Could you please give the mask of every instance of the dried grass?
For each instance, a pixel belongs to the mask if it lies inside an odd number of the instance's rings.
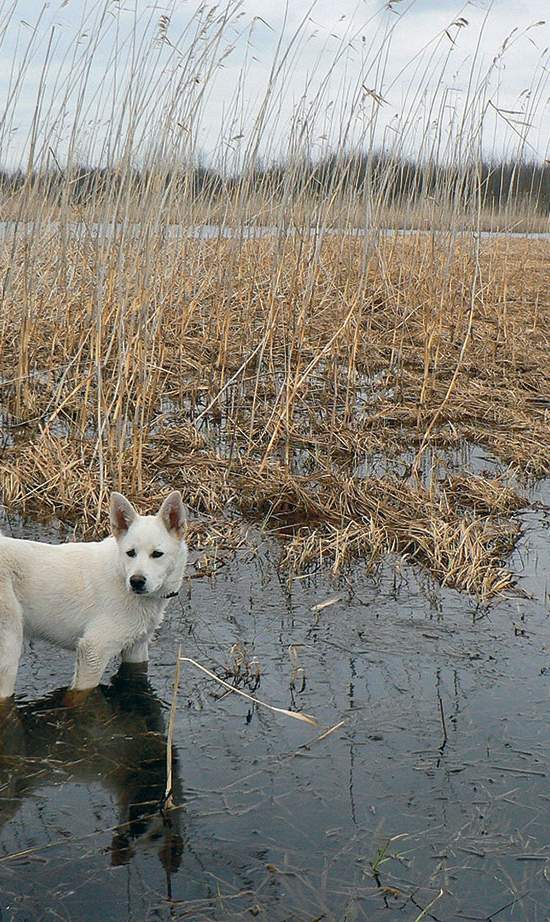
[[[196,143],[220,67],[240,41],[248,50],[256,20],[247,23],[237,2],[223,9],[201,3],[178,37],[169,14],[148,13],[109,54],[110,65],[99,85],[90,77],[110,42],[110,23],[90,21],[86,41],[79,30],[73,37],[74,73],[47,53],[36,90],[36,105],[17,183],[3,182],[2,218],[13,219],[0,238],[2,306],[0,313],[0,412],[5,433],[0,461],[0,487],[6,507],[30,516],[54,517],[84,537],[102,533],[109,490],[120,489],[144,510],[154,509],[168,486],[178,486],[203,518],[193,523],[191,538],[206,551],[196,575],[215,572],[228,548],[247,540],[232,511],[261,525],[283,541],[281,564],[297,571],[328,562],[336,573],[359,557],[370,566],[391,551],[427,567],[444,583],[489,598],[513,584],[504,560],[519,533],[512,515],[519,503],[504,480],[462,472],[450,479],[444,456],[474,442],[526,476],[543,476],[550,469],[548,240],[481,239],[482,227],[545,227],[544,170],[536,160],[529,127],[544,104],[545,77],[533,75],[533,93],[524,97],[530,115],[515,125],[487,101],[488,88],[509,51],[505,41],[486,72],[474,55],[464,109],[450,124],[445,114],[451,56],[432,53],[432,42],[412,62],[395,138],[377,150],[378,123],[389,73],[389,40],[402,17],[379,30],[383,43],[362,44],[361,66],[336,90],[329,77],[361,33],[352,22],[333,56],[320,52],[309,92],[285,128],[279,122],[278,107],[293,84],[294,65],[310,38],[306,20],[273,44],[270,76],[261,91],[251,85],[245,61],[220,136],[215,166],[225,180],[215,188],[199,170]],[[6,101],[0,156],[13,163],[21,90],[41,40],[51,41],[38,22],[12,60],[14,90]],[[493,117],[509,126],[507,195],[492,201],[483,162],[500,160],[481,147]],[[279,185],[260,163],[288,136]],[[327,136],[325,155],[334,165],[328,185],[320,181],[316,135]],[[183,229],[203,221],[214,224],[212,240],[191,239]],[[455,22],[435,38],[437,47],[452,47],[462,27]],[[410,189],[401,170],[413,154],[417,164]],[[360,184],[347,182],[353,163],[363,164]],[[248,133],[235,131],[250,99]],[[384,232],[386,225],[416,228],[407,236]],[[268,227],[273,235],[250,240],[250,233]],[[114,101],[111,77],[116,70],[119,95]],[[376,87],[365,84],[365,73],[377,74]],[[429,131],[418,106],[430,113]]]
[[[428,479],[410,475],[414,451],[423,446],[447,448],[474,441],[529,475],[543,475],[550,466],[550,423],[548,403],[550,306],[544,277],[549,245],[543,241],[486,242],[481,249],[479,290],[475,291],[471,335],[464,349],[474,254],[464,241],[445,253],[432,238],[393,240],[380,245],[362,276],[360,240],[288,241],[159,243],[144,280],[138,246],[127,241],[124,261],[114,244],[101,252],[105,283],[99,304],[94,286],[99,256],[88,246],[33,239],[35,273],[30,289],[21,252],[4,250],[2,272],[11,267],[0,332],[1,367],[14,370],[0,385],[6,435],[0,466],[0,485],[7,508],[77,524],[79,534],[92,535],[100,529],[108,490],[121,489],[144,510],[155,508],[169,483],[182,488],[191,507],[219,519],[229,507],[263,524],[285,541],[282,564],[298,569],[329,560],[335,572],[357,557],[372,561],[393,550],[428,567],[443,583],[490,597],[513,583],[503,563],[518,531],[508,516],[523,503],[502,479],[463,474],[447,480],[432,464]],[[374,456],[410,458],[401,476],[358,477],[361,463]]]

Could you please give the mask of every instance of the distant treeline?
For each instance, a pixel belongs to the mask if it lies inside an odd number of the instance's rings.
[[[166,192],[172,197],[189,196],[198,200],[213,200],[238,193],[267,195],[276,200],[333,195],[360,196],[368,192],[382,205],[413,205],[427,198],[467,206],[481,189],[483,206],[497,209],[527,202],[539,214],[550,214],[550,163],[501,161],[473,163],[465,166],[422,163],[380,154],[367,155],[330,156],[316,162],[305,160],[290,164],[258,166],[239,175],[225,176],[215,169],[200,165],[191,167],[117,168],[80,165],[64,170],[58,167],[28,174],[18,170],[0,170],[0,195],[4,201],[26,189],[53,202],[81,205],[117,198],[122,194],[134,194],[139,197]]]

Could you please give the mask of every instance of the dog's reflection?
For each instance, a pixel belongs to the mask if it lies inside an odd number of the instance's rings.
[[[88,783],[99,782],[118,804],[111,845],[111,861],[113,865],[127,864],[140,846],[154,848],[167,872],[178,870],[183,850],[183,841],[179,830],[180,810],[165,812],[167,738],[165,712],[144,674],[124,664],[109,685],[99,686],[79,708],[68,709],[63,704],[65,689],[60,689],[38,701],[14,704],[0,715],[0,825],[4,826],[16,813],[26,798],[51,785],[65,782]],[[176,797],[179,793],[177,765],[174,760],[172,771]]]

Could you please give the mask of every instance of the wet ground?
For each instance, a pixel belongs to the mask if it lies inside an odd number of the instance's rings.
[[[358,566],[345,581],[333,582],[328,575],[288,583],[276,573],[277,547],[257,537],[257,554],[243,551],[213,579],[194,579],[170,608],[153,651],[148,679],[117,674],[114,663],[104,685],[80,711],[66,712],[54,690],[71,680],[72,656],[38,643],[25,651],[18,681],[17,709],[2,726],[0,772],[0,920],[75,920],[266,919],[270,922],[328,920],[508,920],[550,920],[550,625],[547,590],[550,555],[549,517],[542,507],[520,515],[526,532],[511,561],[524,594],[482,609],[468,596],[439,588],[427,575],[392,560],[374,577]],[[320,730],[252,706],[187,666],[183,667],[175,736],[174,810],[169,823],[157,809],[165,789],[166,731],[177,643],[186,654],[219,671],[240,656],[262,675],[257,695],[275,705],[302,709],[320,719]],[[550,503],[549,481],[531,497]],[[346,723],[322,740],[318,735],[344,718]],[[35,537],[37,530],[21,526],[14,533]]]

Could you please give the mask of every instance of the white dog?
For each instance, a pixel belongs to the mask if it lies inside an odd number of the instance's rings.
[[[76,650],[76,665],[71,688],[80,691],[97,687],[110,658],[121,653],[123,662],[147,663],[149,640],[162,621],[168,599],[176,595],[182,583],[187,560],[187,546],[184,539],[186,516],[180,493],[174,491],[164,500],[157,516],[140,516],[120,493],[112,493],[110,516],[113,535],[100,542],[51,544],[0,536],[0,698],[9,698],[14,692],[23,636],[40,637],[65,648]]]

